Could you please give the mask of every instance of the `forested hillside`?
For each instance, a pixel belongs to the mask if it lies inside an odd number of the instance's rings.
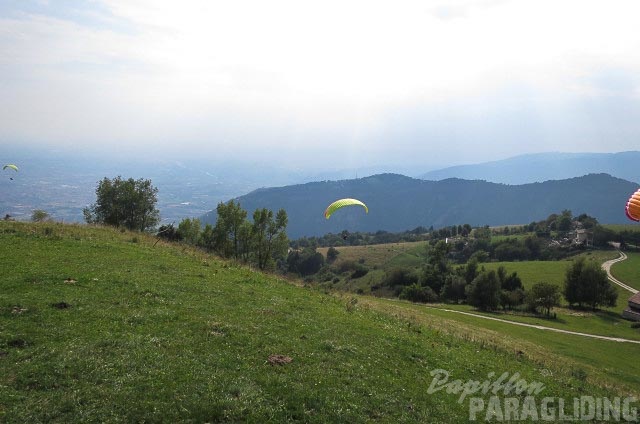
[[[576,215],[584,213],[594,217],[601,223],[625,223],[624,205],[629,195],[637,189],[637,184],[605,174],[592,174],[575,178],[514,186],[475,180],[448,179],[441,181],[426,181],[395,174],[382,174],[365,178],[339,181],[328,181],[257,190],[237,199],[245,210],[251,211],[265,207],[272,210],[286,209],[289,219],[287,231],[290,238],[340,232],[345,229],[352,231],[402,231],[415,228],[419,226],[436,228],[464,223],[474,226],[516,224],[525,224],[566,208]],[[335,214],[327,221],[322,214],[329,203],[341,197],[355,197],[365,202],[370,210],[366,216],[361,208],[346,208]],[[212,223],[216,221],[215,210],[202,217],[203,223]]]

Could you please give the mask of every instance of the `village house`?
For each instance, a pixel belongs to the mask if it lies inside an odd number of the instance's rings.
[[[623,311],[622,316],[627,319],[635,321],[640,321],[640,292],[633,295],[633,296],[628,299],[628,307]]]

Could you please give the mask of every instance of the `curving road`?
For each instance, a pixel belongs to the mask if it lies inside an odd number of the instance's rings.
[[[610,271],[611,266],[615,263],[620,262],[627,259],[627,255],[621,251],[618,251],[620,255],[617,259],[609,260],[602,264],[602,268],[607,272],[608,279],[612,282],[618,285],[628,291],[635,295],[639,291],[621,282],[614,277],[613,276]]]

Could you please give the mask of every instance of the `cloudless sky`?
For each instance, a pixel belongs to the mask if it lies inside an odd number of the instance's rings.
[[[110,153],[115,152],[221,158],[245,155],[253,160],[292,162],[318,168],[325,166],[363,166],[386,163],[439,164],[443,166],[503,158],[522,153],[550,151],[599,152],[637,150],[640,145],[640,3],[636,0],[477,0],[408,1],[344,0],[303,1],[299,0],[167,1],[157,0],[1,0],[0,9],[0,146],[39,146]]]

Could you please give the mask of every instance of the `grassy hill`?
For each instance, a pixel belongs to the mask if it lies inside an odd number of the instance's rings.
[[[468,418],[468,404],[443,391],[428,394],[434,369],[447,369],[456,380],[486,380],[488,372],[519,374],[525,381],[544,383],[544,397],[606,396],[640,392],[638,373],[620,362],[617,372],[608,372],[618,357],[612,353],[602,365],[602,351],[613,344],[570,337],[564,341],[582,353],[583,344],[595,354],[562,356],[562,349],[546,350],[546,335],[521,337],[430,312],[415,305],[366,298],[329,295],[217,259],[194,249],[162,243],[144,235],[96,227],[0,222],[0,350],[0,422],[219,422],[240,421],[263,422],[462,422]],[[640,347],[625,345],[618,352],[628,358],[640,353]]]

